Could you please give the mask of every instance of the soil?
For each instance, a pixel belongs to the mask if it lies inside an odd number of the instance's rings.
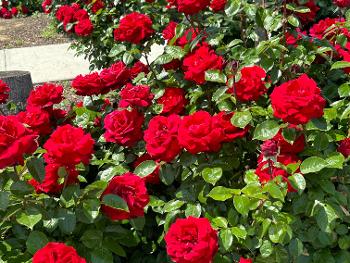
[[[51,22],[51,18],[44,14],[40,13],[28,17],[8,19],[0,19],[0,49],[5,49],[23,47],[64,43],[70,42],[70,39],[66,36],[62,34],[57,33],[55,27]]]

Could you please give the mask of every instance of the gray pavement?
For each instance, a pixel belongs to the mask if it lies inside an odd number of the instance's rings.
[[[49,81],[72,80],[76,75],[89,73],[89,62],[82,57],[75,57],[75,50],[69,50],[69,43],[63,44],[40,46],[8,49],[0,50],[0,71],[22,70],[31,72],[33,83],[40,83]]]

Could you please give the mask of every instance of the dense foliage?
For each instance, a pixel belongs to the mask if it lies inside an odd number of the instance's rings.
[[[52,84],[44,84],[35,88],[28,98],[26,110],[15,115],[0,117],[0,235],[0,259],[6,262],[77,262],[107,263],[124,262],[228,263],[233,262],[349,262],[350,192],[349,166],[350,146],[349,126],[350,116],[350,84],[348,75],[350,66],[350,13],[346,11],[347,1],[261,1],[257,2],[229,0],[108,1],[58,2],[53,1],[43,2],[45,10],[54,14],[62,30],[77,36],[76,48],[90,56],[94,66],[103,70],[77,76],[71,83],[72,89],[83,98],[78,103],[63,97],[63,87]],[[149,61],[149,50],[154,43],[165,44],[164,53],[153,62]],[[0,83],[0,103],[5,103],[9,91],[5,83]]]
[[[41,11],[42,10],[41,5],[41,1],[39,0],[2,0],[0,3],[1,8],[0,9],[0,18],[9,19],[19,16],[24,15],[28,15],[37,11]]]

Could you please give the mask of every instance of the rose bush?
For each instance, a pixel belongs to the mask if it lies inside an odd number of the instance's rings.
[[[93,66],[102,70],[77,76],[70,85],[81,101],[64,98],[63,87],[53,84],[42,84],[30,93],[25,111],[0,118],[0,260],[11,263],[20,262],[165,263],[299,262],[349,262],[350,195],[349,162],[350,85],[349,70],[350,11],[345,8],[346,1],[219,1],[172,0],[164,1],[51,1],[44,5],[59,21],[58,27],[77,38],[76,47],[91,57]],[[164,44],[164,52],[152,62],[148,56],[153,43]],[[1,83],[0,96],[2,105],[8,101],[8,85]],[[15,105],[8,102],[9,111]]]
[[[9,19],[22,15],[28,15],[38,11],[42,10],[41,4],[41,0],[1,0],[0,3],[0,18]]]

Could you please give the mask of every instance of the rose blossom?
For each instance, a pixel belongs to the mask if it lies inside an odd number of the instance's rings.
[[[162,105],[163,107],[161,114],[167,115],[172,114],[179,114],[183,112],[187,103],[187,101],[185,97],[185,93],[183,89],[181,88],[167,87],[169,88],[165,88],[164,94],[158,99],[157,98],[157,103]]]
[[[224,62],[222,57],[215,54],[214,50],[210,49],[210,47],[206,44],[202,44],[202,46],[194,51],[194,52],[186,56],[183,62],[183,66],[185,74],[185,79],[188,80],[193,81],[197,84],[205,84],[205,72],[208,70],[215,70],[213,69],[222,70]]]
[[[220,11],[224,10],[225,6],[227,2],[227,0],[212,0],[210,4],[210,8],[215,12],[220,12]]]
[[[121,61],[118,61],[112,65],[108,68],[102,70],[100,74],[103,83],[108,90],[113,90],[121,88],[122,86],[126,84],[130,77],[130,72],[126,65]]]
[[[240,257],[239,263],[253,263],[253,260],[249,258],[246,258]]]
[[[350,7],[350,0],[333,0],[333,3],[339,7],[341,8]]]
[[[30,127],[27,128],[33,132],[33,134],[42,135],[46,135],[51,133],[52,129],[50,119],[50,115],[48,112],[41,109],[37,107],[31,107],[26,110],[27,111],[20,112],[17,116],[20,121]]]
[[[121,144],[119,145],[127,146],[131,147],[142,138],[142,127],[144,120],[144,116],[136,110],[134,109],[130,111],[126,109],[122,110],[116,110],[112,112],[107,115],[104,121],[104,127],[106,130],[104,136],[107,142],[111,142]]]
[[[38,86],[33,90],[31,91],[27,100],[27,107],[32,107],[47,108],[51,107],[55,104],[56,104],[60,103],[63,99],[63,87],[64,86],[47,83],[44,84],[39,86]]]
[[[116,195],[123,199],[126,203],[128,207],[129,211],[113,208],[106,205],[101,205],[101,211],[108,217],[112,220],[119,220],[130,219],[144,216],[144,208],[149,202],[149,197],[145,183],[145,181],[140,177],[129,172],[120,176],[116,176],[112,178],[107,187],[101,196],[101,200],[103,201],[105,196],[110,195]]]
[[[146,143],[146,149],[152,158],[161,160],[166,162],[170,162],[181,152],[181,148],[178,141],[178,130],[181,119],[178,115],[173,114],[168,117],[161,116],[157,116],[152,118],[149,123],[148,128],[145,132],[144,139]]]
[[[24,161],[23,156],[25,154],[32,154],[36,150],[38,146],[37,140],[37,135],[32,134],[15,116],[4,116],[0,115],[0,169],[6,168],[6,167],[19,164],[23,165]]]
[[[120,91],[120,95],[121,99],[119,103],[119,107],[124,108],[129,107],[127,106],[136,107],[134,106],[143,107],[148,107],[151,103],[154,96],[150,91],[150,87],[145,85],[139,85],[135,86],[129,83]]]
[[[109,90],[104,84],[98,72],[94,72],[86,75],[79,75],[73,80],[71,86],[72,84],[73,89],[75,89],[77,95],[87,96],[103,94],[106,94]]]
[[[32,258],[33,263],[86,263],[86,260],[78,255],[76,251],[73,247],[65,245],[64,243],[50,242],[47,245],[40,249],[34,254],[33,259]]]
[[[206,218],[195,218],[191,216],[185,219],[177,219],[170,227],[164,238],[166,245],[167,253],[174,262],[179,263],[192,263],[196,262],[207,263],[211,263],[218,250],[218,242],[217,231],[212,228],[208,219]]]
[[[124,41],[136,44],[139,44],[143,40],[151,36],[155,32],[152,28],[152,21],[147,15],[141,14],[137,12],[134,12],[127,15],[120,20],[119,27],[114,30],[114,36],[115,40],[120,41]]]
[[[178,11],[178,12],[182,12],[186,14],[187,15],[191,15],[196,14],[208,7],[210,3],[210,0],[203,0],[199,1],[195,0],[175,0],[177,1],[171,0],[166,0],[169,2],[169,6],[176,6]]]
[[[231,122],[231,118],[233,117],[234,113],[219,112],[219,113],[214,116],[213,115],[213,119],[214,127],[218,127],[222,129],[225,135],[223,139],[223,142],[230,142],[238,138],[243,138],[246,134],[249,128],[249,126],[243,129],[233,126]]]
[[[347,138],[345,139],[341,141],[340,141],[339,145],[337,149],[337,151],[344,155],[346,158],[350,156],[350,138]]]
[[[35,189],[36,192],[39,193],[56,194],[60,193],[65,185],[69,185],[74,184],[79,182],[77,178],[79,174],[78,173],[74,166],[63,167],[58,164],[48,164],[45,168],[45,176],[43,181],[39,182],[32,178],[29,182]],[[65,175],[62,181],[63,182],[59,182],[60,177],[59,172],[61,168],[64,171]]]
[[[0,82],[0,104],[5,104],[9,97],[10,90],[9,86],[4,82],[1,79]]]
[[[297,191],[293,188],[288,179],[289,174],[288,174],[286,170],[283,169],[275,166],[275,164],[271,159],[267,160],[264,161],[262,155],[260,155],[258,161],[258,166],[255,171],[255,174],[259,177],[259,181],[263,184],[264,184],[278,176],[281,176],[283,180],[287,183],[288,187],[288,192],[293,192]],[[296,155],[292,155],[288,154],[289,155],[278,155],[277,157],[277,161],[282,164],[286,166],[290,164],[298,163],[299,159]]]
[[[76,24],[74,28],[75,32],[78,36],[82,36],[83,37],[88,36],[93,32],[94,28],[92,23],[90,19],[82,19],[84,20],[79,20],[77,24]]]
[[[52,1],[54,0],[44,0],[41,5],[44,12],[44,13],[48,14],[52,12],[51,11],[52,7],[51,9]]]
[[[189,116],[185,116],[181,122],[178,133],[178,138],[180,145],[186,149],[189,153],[196,154],[200,152],[216,152],[220,150],[221,144],[225,138],[225,134],[223,129],[217,126],[214,119],[208,112],[204,111],[198,111]]]
[[[138,61],[132,66],[134,67],[131,67],[129,71],[130,71],[130,78],[133,79],[138,76],[141,72],[145,72],[143,73],[148,74],[150,70],[149,71],[149,67],[141,62],[142,61]]]
[[[305,74],[302,74],[299,78],[286,82],[275,88],[270,96],[272,106],[275,118],[281,118],[285,122],[292,124],[305,124],[312,119],[323,117],[323,110],[326,104],[325,99],[321,95],[321,90],[317,86],[316,82]]]
[[[258,66],[253,66],[251,67],[244,67],[241,71],[241,76],[240,80],[236,83],[229,90],[229,92],[235,94],[238,100],[243,101],[254,101],[258,100],[261,96],[267,92],[267,88],[266,88],[264,80],[266,76],[265,70]]]
[[[51,135],[49,139],[45,143],[43,148],[48,151],[43,155],[47,163],[53,163],[65,165],[67,166],[79,164],[79,163],[88,164],[92,156],[94,144],[94,141],[89,133],[84,133],[84,130],[81,128],[76,128],[69,124],[62,126],[58,127]]]

